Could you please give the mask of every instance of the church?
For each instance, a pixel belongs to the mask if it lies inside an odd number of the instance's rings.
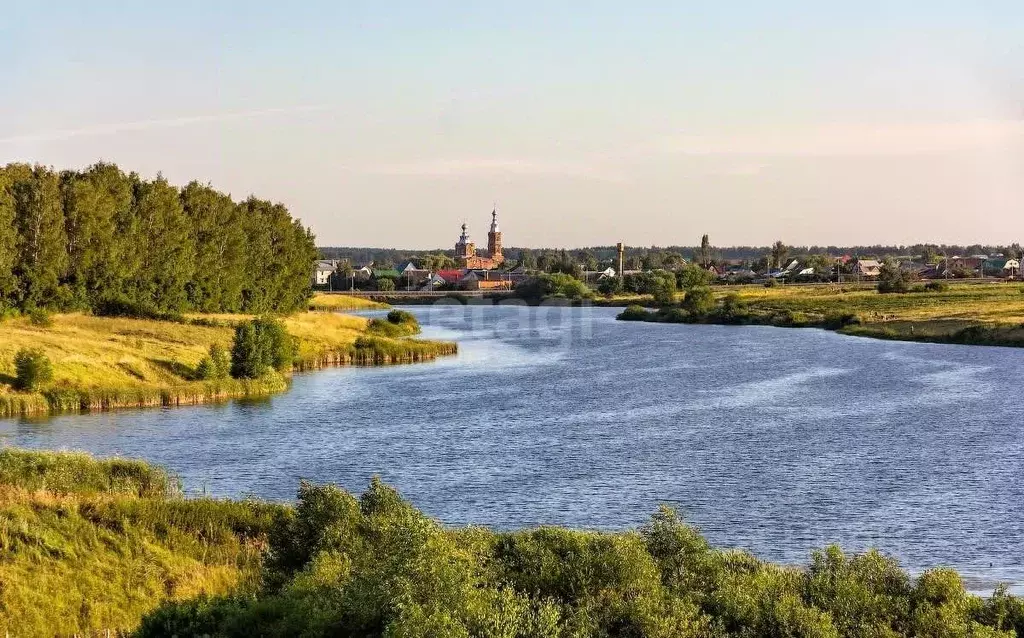
[[[462,223],[462,233],[455,246],[455,260],[460,268],[471,270],[488,270],[497,268],[505,261],[502,252],[502,236],[498,226],[496,208],[492,213],[492,219],[488,236],[488,248],[486,254],[476,252],[475,243],[469,237],[466,224]]]

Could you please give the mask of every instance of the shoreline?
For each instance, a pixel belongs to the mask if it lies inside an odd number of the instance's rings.
[[[962,320],[926,320],[920,321],[898,320],[874,323],[861,323],[843,318],[814,319],[783,317],[745,316],[741,318],[708,316],[698,317],[662,313],[658,310],[642,309],[645,314],[641,315],[635,311],[628,315],[625,311],[616,317],[618,321],[691,325],[764,326],[783,328],[815,328],[850,336],[881,340],[955,345],[1024,348],[1024,326],[1006,325],[993,325]]]
[[[333,367],[368,367],[426,363],[459,352],[456,343],[409,338],[411,334],[389,336],[380,334],[366,319],[341,314],[307,312],[287,318],[299,351],[291,370],[285,374],[275,372],[257,379],[196,379],[194,371],[211,343],[229,345],[234,323],[212,316],[201,322],[180,323],[138,319],[96,317],[89,315],[66,315],[56,317],[52,325],[38,327],[23,319],[12,319],[4,346],[12,353],[19,347],[45,348],[59,373],[54,382],[34,392],[0,391],[0,418],[35,417],[131,409],[204,405],[239,399],[268,397],[289,390],[291,375]]]

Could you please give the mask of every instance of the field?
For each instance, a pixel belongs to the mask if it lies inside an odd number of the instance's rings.
[[[102,317],[79,314],[52,315],[47,325],[38,325],[25,317],[6,319],[0,330],[0,415],[69,410],[201,403],[231,397],[267,394],[285,389],[287,380],[271,375],[264,379],[203,381],[194,380],[197,365],[215,342],[230,348],[235,323],[251,318],[243,315],[205,315],[186,318],[184,322]],[[303,370],[332,365],[386,364],[426,360],[455,351],[452,344],[379,336],[370,331],[368,319],[334,313],[306,312],[283,318],[287,330],[298,339],[297,369]],[[20,348],[40,348],[53,361],[54,379],[41,393],[16,392],[10,387],[14,380],[13,356]]]

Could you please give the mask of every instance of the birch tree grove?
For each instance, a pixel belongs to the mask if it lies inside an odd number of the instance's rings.
[[[317,255],[313,235],[281,205],[250,197],[239,204],[226,194],[194,181],[179,189],[160,176],[148,181],[105,162],[81,170],[57,172],[47,167],[13,163],[0,168],[0,309],[30,310],[36,308],[146,315],[187,311],[216,312],[285,312],[303,307],[310,293],[309,275]]]

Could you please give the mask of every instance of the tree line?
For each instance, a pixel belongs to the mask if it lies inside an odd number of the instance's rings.
[[[83,170],[57,170],[39,165],[9,164],[0,169],[0,309],[92,310],[99,313],[148,315],[191,310],[206,312],[288,312],[304,305],[310,293],[309,278],[317,253],[313,233],[290,215],[285,206],[252,196],[241,202],[196,180],[179,189],[160,175],[149,181],[109,163],[98,163]]]

